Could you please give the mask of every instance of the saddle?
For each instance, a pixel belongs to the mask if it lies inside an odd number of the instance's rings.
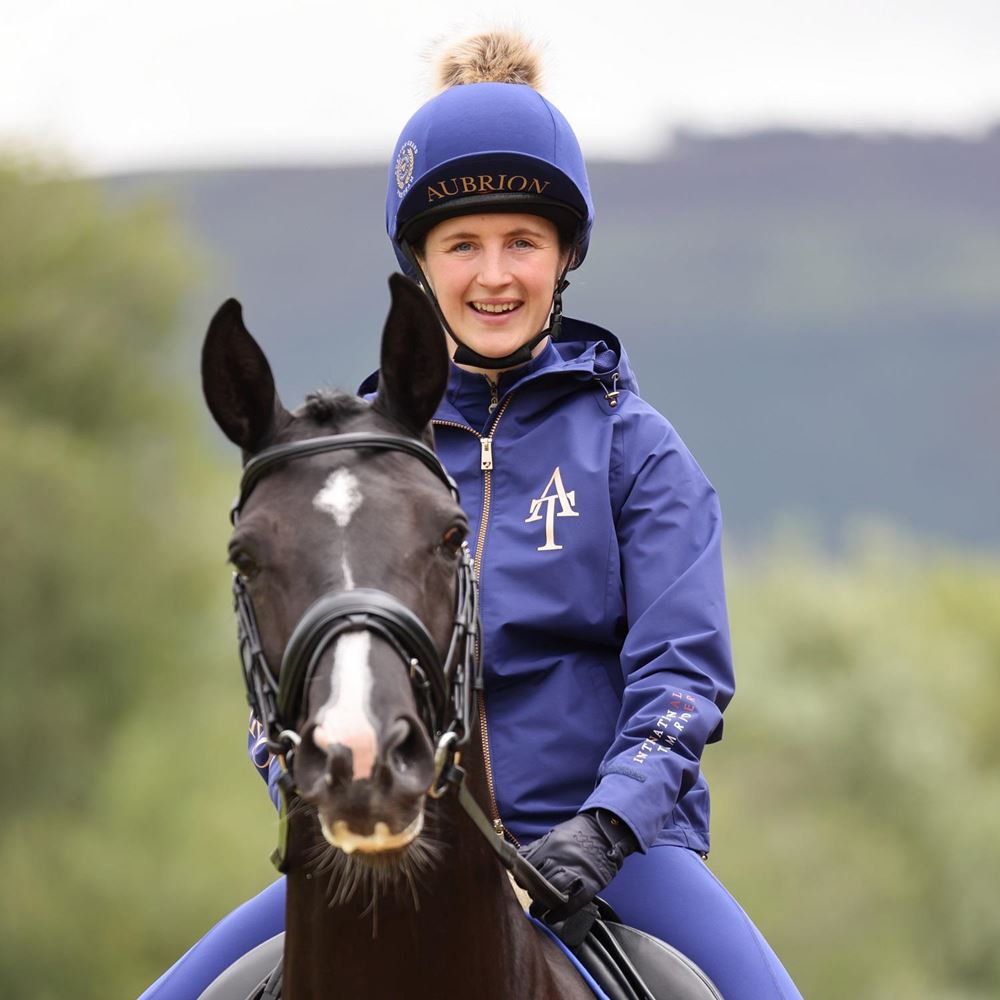
[[[572,949],[558,938],[553,931],[540,924],[541,932],[548,933],[566,950],[570,958],[583,972],[599,1000],[723,1000],[721,994],[703,971],[678,951],[659,939],[622,923],[609,905],[597,899],[597,916],[581,943]],[[253,949],[222,973],[197,1000],[282,1000],[282,972],[283,934],[279,934]]]

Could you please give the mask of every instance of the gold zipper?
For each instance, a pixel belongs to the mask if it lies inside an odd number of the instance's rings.
[[[480,569],[491,504],[491,477],[493,468],[492,439],[501,418],[512,398],[512,394],[507,396],[492,422],[489,432],[484,438],[470,427],[456,422],[441,420],[434,420],[434,424],[459,428],[474,434],[481,439],[481,468],[484,478],[483,506],[473,567],[475,575],[479,578]],[[490,752],[485,701],[485,697],[481,695],[479,701],[479,713],[484,755],[484,763],[486,772],[493,826],[498,836],[506,837],[516,846],[521,846],[515,836],[505,828],[501,819],[495,793],[493,771]],[[477,638],[477,656],[479,651]]]

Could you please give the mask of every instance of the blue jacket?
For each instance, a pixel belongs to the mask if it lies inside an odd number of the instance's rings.
[[[720,549],[721,519],[715,491],[669,422],[641,399],[626,356],[615,336],[593,325],[564,317],[561,338],[526,366],[500,375],[495,398],[485,377],[454,368],[434,422],[436,449],[458,484],[471,527],[470,543],[480,579],[487,730],[496,806],[504,826],[517,842],[527,843],[584,808],[603,806],[624,818],[644,849],[655,843],[709,850],[709,792],[699,764],[704,744],[721,738],[721,716],[734,690]],[[377,387],[374,375],[360,389],[367,394]]]

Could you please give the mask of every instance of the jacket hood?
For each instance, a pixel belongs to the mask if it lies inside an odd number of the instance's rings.
[[[615,334],[595,324],[563,316],[560,337],[558,341],[549,345],[559,357],[552,370],[585,370],[601,379],[617,372],[621,388],[638,393],[637,380],[621,342]]]

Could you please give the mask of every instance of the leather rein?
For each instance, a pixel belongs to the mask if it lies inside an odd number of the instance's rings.
[[[459,749],[468,743],[477,702],[483,691],[477,582],[467,544],[463,544],[456,570],[456,596],[451,638],[443,657],[420,618],[393,596],[381,590],[366,588],[322,594],[303,614],[287,643],[277,675],[270,667],[264,654],[251,599],[241,575],[234,573],[233,592],[239,651],[248,704],[262,725],[267,747],[281,763],[278,784],[282,801],[278,843],[271,860],[280,871],[287,871],[286,846],[289,798],[296,792],[290,762],[301,739],[294,726],[303,709],[309,682],[325,651],[346,631],[370,631],[385,639],[406,665],[422,719],[435,744],[435,778],[427,794],[438,799],[454,788],[460,803],[516,882],[547,910],[565,905],[567,897],[553,886],[498,833],[464,784],[465,771],[459,764]],[[273,446],[253,455],[243,468],[239,494],[230,511],[234,526],[255,486],[272,470],[292,460],[343,450],[399,451],[420,460],[445,486],[458,503],[458,488],[432,449],[413,438],[373,432],[356,432],[325,436]]]

